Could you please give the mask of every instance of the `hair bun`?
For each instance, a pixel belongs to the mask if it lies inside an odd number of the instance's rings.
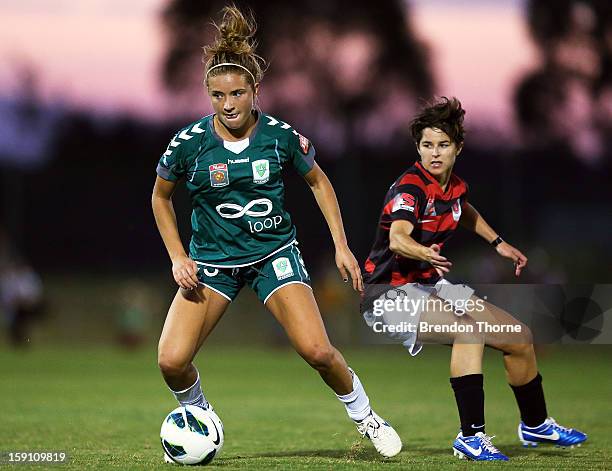
[[[257,25],[252,12],[245,14],[234,5],[224,7],[222,11],[222,19],[220,24],[213,23],[219,32],[214,44],[203,47],[206,76],[208,81],[208,71],[217,64],[230,63],[246,68],[254,81],[253,85],[262,79],[265,67],[265,60],[255,53],[257,45],[254,38],[257,29]],[[225,67],[213,70],[213,75],[228,72]]]
[[[220,35],[217,46],[218,52],[229,52],[235,54],[249,54],[254,51],[255,45],[252,40],[256,32],[256,24],[251,12],[246,17],[236,6],[228,6],[223,9],[223,18],[221,24],[217,27],[219,31]]]

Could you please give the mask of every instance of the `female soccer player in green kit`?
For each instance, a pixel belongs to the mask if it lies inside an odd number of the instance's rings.
[[[360,269],[347,244],[338,203],[331,183],[315,161],[315,150],[311,143],[285,122],[257,110],[255,105],[265,61],[255,53],[253,38],[256,28],[253,18],[247,18],[236,7],[225,7],[216,43],[205,48],[205,84],[215,113],[186,126],[174,136],[159,162],[152,200],[156,223],[172,262],[172,272],[179,289],[170,307],[159,342],[158,361],[163,377],[181,405],[210,406],[203,394],[198,371],[192,362],[200,347],[245,283],[249,285],[285,330],[296,351],[316,370],[344,404],[350,418],[354,420],[360,433],[371,440],[379,453],[388,458],[401,451],[401,440],[393,428],[370,409],[368,397],[358,377],[347,365],[343,357],[330,343],[309,283],[309,276],[297,246],[296,231],[284,206],[284,188],[281,172],[292,165],[306,180],[328,224],[336,249],[335,262],[345,282],[350,275],[355,290],[363,290]],[[188,255],[180,240],[171,196],[178,180],[185,180],[192,202],[192,236]]]

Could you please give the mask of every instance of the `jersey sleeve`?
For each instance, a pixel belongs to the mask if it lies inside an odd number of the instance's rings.
[[[465,190],[465,191],[461,198],[462,202],[462,207],[463,207],[468,203],[469,195],[469,186],[464,180]]]
[[[289,136],[288,154],[288,159],[300,175],[304,176],[313,168],[315,161],[314,159],[316,154],[315,148],[309,140],[297,132],[291,132]]]
[[[416,225],[424,210],[426,202],[425,194],[422,188],[417,185],[411,184],[403,184],[395,187],[391,190],[390,198],[385,208],[383,216],[384,222],[390,224],[395,221],[400,220],[406,220]]]
[[[166,180],[175,182],[181,179],[186,173],[186,169],[184,151],[184,147],[178,139],[178,132],[172,139],[168,145],[165,152],[162,155],[157,166],[156,172],[158,176]]]

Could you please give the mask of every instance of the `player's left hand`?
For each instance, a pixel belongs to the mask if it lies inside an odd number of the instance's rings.
[[[336,252],[335,259],[336,265],[342,277],[344,282],[348,282],[349,273],[352,280],[354,290],[355,290],[361,293],[364,291],[361,271],[358,262],[347,245],[336,246]]]
[[[519,276],[522,270],[527,264],[528,260],[526,256],[520,251],[504,241],[497,245],[496,250],[498,254],[513,261],[515,266],[515,276]]]

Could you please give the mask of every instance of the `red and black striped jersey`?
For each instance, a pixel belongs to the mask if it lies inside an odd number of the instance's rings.
[[[462,206],[467,202],[468,185],[459,177],[452,173],[445,192],[433,176],[417,162],[393,183],[386,195],[382,212],[376,234],[375,241],[365,265],[364,280],[367,284],[387,284],[398,286],[413,282],[428,284],[437,282],[440,278],[433,266],[429,263],[403,257],[392,252],[389,247],[389,235],[392,222],[398,220],[408,220],[415,226],[411,235],[418,243],[427,246],[435,244],[443,246],[457,228],[462,212]]]

